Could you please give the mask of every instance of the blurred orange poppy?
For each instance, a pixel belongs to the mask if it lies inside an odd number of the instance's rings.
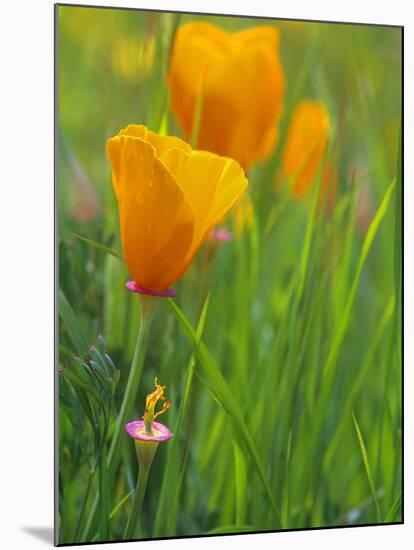
[[[149,290],[161,293],[181,277],[189,266],[195,254],[212,229],[228,211],[246,188],[247,182],[242,169],[236,161],[210,153],[193,150],[187,143],[175,137],[159,135],[140,125],[131,125],[107,141],[107,152],[112,165],[113,184],[118,202],[123,253],[127,266],[134,281],[143,291]]]
[[[325,153],[329,137],[330,129],[329,117],[326,109],[323,104],[315,101],[303,101],[298,104],[293,114],[287,133],[286,141],[282,155],[282,178],[289,178],[292,182],[292,190],[295,197],[300,197],[309,189],[316,177]],[[328,179],[328,171],[324,177]]]
[[[277,123],[281,114],[285,83],[284,73],[278,55],[279,33],[274,27],[262,26],[230,34],[211,24],[198,22],[185,25],[178,29],[174,43],[167,80],[171,92],[172,108],[187,138],[191,137],[194,131],[197,109],[199,104],[199,122],[196,142],[198,148],[213,151],[218,154],[235,158],[246,171],[258,159],[266,159],[273,150],[277,137]]]

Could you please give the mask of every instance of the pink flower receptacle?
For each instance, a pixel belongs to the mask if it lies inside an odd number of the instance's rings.
[[[134,420],[125,425],[125,429],[130,437],[138,441],[146,441],[163,442],[167,441],[173,437],[173,433],[163,424],[155,421],[152,424],[152,434],[147,433],[145,426],[144,420]]]

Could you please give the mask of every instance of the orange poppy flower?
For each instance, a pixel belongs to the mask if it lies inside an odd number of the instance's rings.
[[[247,170],[258,159],[266,159],[273,150],[277,137],[276,126],[281,114],[285,80],[278,53],[279,33],[274,27],[262,26],[230,34],[208,23],[188,23],[177,30],[167,80],[171,92],[172,108],[187,138],[192,136],[198,103],[200,114],[196,147],[234,158]]]
[[[292,191],[295,196],[299,197],[307,191],[316,177],[325,152],[329,137],[330,127],[328,114],[323,104],[315,101],[303,101],[298,104],[293,114],[288,130],[282,157],[282,177],[291,179],[293,184]]]
[[[211,153],[193,150],[188,144],[175,137],[159,135],[140,125],[131,125],[107,141],[107,152],[112,165],[113,185],[118,200],[122,246],[125,261],[138,290],[164,296],[168,288],[184,274],[197,251],[212,229],[228,211],[247,186],[247,180],[238,162]]]

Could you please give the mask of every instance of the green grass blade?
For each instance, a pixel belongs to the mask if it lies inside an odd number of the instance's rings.
[[[235,473],[236,510],[236,523],[239,525],[243,525],[246,519],[247,511],[247,501],[246,497],[247,491],[247,466],[244,454],[235,440],[233,440],[234,469]]]
[[[336,363],[340,353],[342,345],[350,320],[352,308],[355,298],[361,274],[373,242],[379,228],[380,224],[388,209],[397,182],[394,180],[387,190],[374,218],[371,223],[365,237],[356,270],[343,314],[337,330],[333,339],[333,343],[324,368],[324,376],[327,376]]]
[[[306,451],[313,460],[317,453],[321,435],[324,426],[325,416],[325,412],[328,408],[336,373],[335,367],[337,363],[342,347],[347,329],[350,321],[352,308],[356,294],[361,274],[370,250],[382,220],[388,209],[395,187],[395,179],[385,193],[382,201],[372,221],[365,237],[351,287],[341,319],[332,340],[328,356],[323,368],[322,379],[322,386],[317,400],[315,409],[312,415],[313,419],[311,445],[303,444]],[[305,468],[304,466],[301,475],[305,477]]]
[[[394,298],[393,294],[386,307],[375,332],[368,347],[364,358],[362,364],[353,380],[348,393],[348,402],[352,403],[356,395],[361,389],[363,383],[367,378],[367,374],[374,361],[378,347],[383,340],[385,332],[392,318],[394,307]],[[343,440],[343,436],[347,423],[347,418],[342,416],[334,433],[324,458],[324,462],[329,468],[334,455],[340,447]]]
[[[397,514],[399,511],[401,507],[402,497],[402,493],[400,492],[397,496],[393,504],[387,514],[384,520],[384,523],[391,523],[391,522],[400,520],[402,518],[397,518]]]
[[[395,328],[397,344],[397,352],[398,364],[402,365],[402,342],[401,327],[402,317],[401,312],[402,290],[402,202],[403,196],[402,177],[402,127],[400,130],[400,138],[398,154],[397,175],[395,211],[394,263],[394,288],[396,304],[395,317]]]
[[[355,415],[353,409],[351,409],[351,412],[354,425],[358,440],[363,461],[369,485],[376,509],[377,517],[378,522],[381,523],[381,515],[378,501],[373,479],[367,451],[361,431]]]
[[[193,329],[180,309],[172,299],[167,300],[173,312],[191,343],[196,347],[196,353],[205,374],[209,380],[221,405],[228,414],[234,428],[234,432],[251,457],[254,465],[258,473],[275,515],[277,523],[280,526],[280,519],[275,500],[252,437],[243,418],[239,407],[232,393],[215,361],[202,341],[198,344],[197,336]]]
[[[122,261],[123,261],[123,258],[119,253],[112,249],[98,242],[88,238],[81,236],[77,234],[73,233],[73,236],[90,246],[113,256]]]
[[[114,517],[121,508],[130,497],[134,494],[135,490],[136,489],[133,489],[124,496],[114,507],[108,517],[108,520],[110,520],[114,518]]]
[[[173,523],[176,516],[178,500],[183,474],[182,469],[179,476],[177,473],[180,466],[180,458],[181,454],[180,449],[181,444],[180,435],[182,426],[189,400],[194,372],[196,355],[194,350],[190,357],[188,366],[186,383],[183,398],[180,405],[175,426],[173,431],[175,436],[171,441],[169,446],[161,489],[153,531],[153,536],[164,536],[168,533],[162,533],[162,525],[168,517],[168,527]],[[208,294],[203,306],[196,330],[197,342],[200,342],[204,329],[207,316],[210,294]]]
[[[314,191],[312,199],[312,206],[306,230],[300,263],[297,297],[297,303],[300,303],[302,296],[309,264],[309,256],[314,235],[315,221],[317,213],[322,179],[322,169],[324,162],[322,162],[314,188]]]
[[[77,354],[82,357],[88,352],[88,343],[78,321],[74,312],[62,290],[59,290],[58,305],[59,303],[59,314],[66,326],[68,330],[71,341],[76,350]]]
[[[104,445],[98,467],[99,498],[99,516],[98,527],[99,537],[101,541],[106,541],[109,537],[109,484],[107,463],[106,456],[106,450]]]
[[[72,370],[62,365],[59,365],[59,371],[72,385],[77,391],[82,390],[92,395],[92,396],[97,401],[97,396],[95,392],[93,392],[93,388],[90,383],[86,380],[84,380],[79,376]]]
[[[400,128],[400,136],[398,153],[396,187],[395,212],[395,226],[394,249],[394,276],[395,294],[397,300],[400,294],[401,278],[402,240],[402,196],[403,192],[402,185],[402,133]]]
[[[292,446],[292,430],[289,431],[288,441],[286,453],[286,460],[284,477],[283,484],[284,487],[282,505],[282,524],[283,528],[287,528],[289,521],[289,483],[290,469],[290,465]]]

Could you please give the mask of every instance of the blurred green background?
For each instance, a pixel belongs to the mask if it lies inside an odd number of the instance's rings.
[[[162,444],[155,459],[144,504],[141,526],[141,538],[401,521],[401,203],[401,180],[397,171],[401,117],[401,29],[369,26],[58,6],[57,11],[57,39],[59,283],[84,343],[97,345],[100,334],[121,378],[112,401],[108,393],[98,415],[108,406],[106,447],[123,393],[137,333],[139,313],[138,298],[123,289],[128,274],[120,261],[76,238],[75,233],[120,251],[117,210],[105,148],[106,140],[131,123],[145,124],[151,129],[183,137],[173,114],[164,108],[168,102],[165,76],[174,28],[192,20],[206,20],[230,32],[262,24],[273,25],[280,31],[280,54],[287,82],[279,145],[269,163],[255,165],[248,175],[255,222],[240,236],[220,246],[207,242],[190,270],[178,284],[176,302],[195,328],[207,291],[211,291],[203,339],[231,389],[256,446],[279,514],[276,519],[252,458],[240,443],[213,385],[197,364],[183,426],[171,451]],[[66,316],[60,323],[61,392],[59,421],[60,485],[59,518],[60,542],[79,542],[95,495],[100,493],[98,480],[93,477],[83,512],[82,505],[97,444],[96,433],[68,376],[79,354]],[[284,189],[274,190],[285,130],[299,99],[316,99],[326,104],[337,141],[335,155],[339,186],[333,211],[316,213],[312,191],[298,203]],[[142,416],[145,396],[152,391],[154,377],[167,386],[167,394],[175,404],[161,420],[173,429],[182,399],[192,348],[167,305],[162,303],[155,319],[134,418]],[[109,512],[120,502],[106,530],[108,540],[121,539],[130,508],[130,499],[122,500],[134,486],[137,468],[133,444],[128,440],[116,479],[109,482]],[[97,531],[84,541],[101,539]],[[387,192],[392,193],[388,202],[381,203]],[[363,451],[357,425],[364,441]]]

